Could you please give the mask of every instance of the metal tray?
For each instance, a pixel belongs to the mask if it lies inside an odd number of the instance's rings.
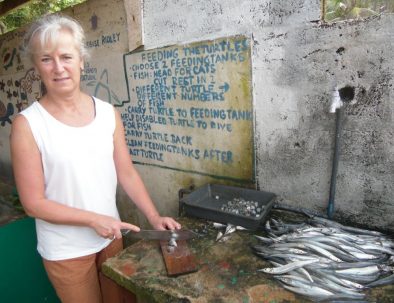
[[[232,224],[256,231],[260,225],[264,223],[273,205],[276,195],[273,193],[268,192],[223,185],[213,184],[208,184],[201,187],[180,198],[180,206],[183,212],[187,215],[225,224]],[[234,201],[234,199],[240,199],[257,202],[258,206],[262,208],[262,212],[257,216],[255,217],[231,213],[222,210],[222,206],[227,204],[230,201]]]

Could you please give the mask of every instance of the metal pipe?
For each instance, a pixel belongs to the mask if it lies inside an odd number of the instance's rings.
[[[281,203],[279,202],[275,202],[272,207],[274,209],[282,210],[292,212],[301,214],[305,215],[309,217],[321,217],[325,218],[326,217],[325,215],[320,213],[306,208],[293,206],[286,204]]]
[[[340,150],[340,141],[342,125],[343,115],[343,108],[341,107],[336,109],[336,123],[334,153],[333,159],[330,186],[329,197],[327,209],[327,215],[329,219],[332,219],[334,212],[335,204],[335,200],[336,184],[338,167]]]
[[[329,219],[332,219],[334,213],[335,205],[335,197],[337,177],[340,149],[342,125],[343,121],[343,117],[344,105],[353,100],[355,95],[355,88],[351,86],[345,86],[335,92],[334,98],[331,105],[331,112],[335,112],[336,116],[336,121],[334,154],[333,158],[332,167],[330,187],[329,198],[327,208],[327,215]]]

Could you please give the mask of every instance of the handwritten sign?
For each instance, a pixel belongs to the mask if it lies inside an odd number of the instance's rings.
[[[243,36],[235,36],[211,41],[205,41],[191,44],[171,46],[153,50],[133,52],[124,55],[124,68],[127,81],[130,102],[123,104],[122,117],[124,123],[127,143],[134,162],[221,177],[245,180],[251,180],[253,176],[253,118],[251,85],[250,40]]]

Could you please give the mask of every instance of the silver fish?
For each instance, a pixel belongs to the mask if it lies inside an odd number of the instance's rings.
[[[362,275],[368,275],[377,274],[381,272],[381,269],[376,265],[371,266],[358,268],[351,268],[345,269],[335,270],[336,273],[343,274]]]
[[[318,262],[318,259],[311,259],[313,260],[298,261],[290,263],[285,265],[272,268],[264,268],[257,271],[260,271],[271,274],[282,274],[291,271],[295,269],[300,268],[306,265]]]
[[[307,224],[288,224],[280,220],[271,220],[265,224],[268,236],[255,235],[260,244],[253,247],[255,253],[262,258],[269,261],[274,267],[260,269],[257,271],[272,274],[285,288],[308,297],[313,301],[338,302],[344,301],[365,302],[364,295],[361,291],[367,288],[394,283],[394,274],[388,275],[394,271],[394,240],[383,233],[345,226],[339,223],[319,217],[312,217]]]
[[[370,288],[378,286],[382,286],[392,284],[394,284],[394,274],[392,274],[392,275],[381,278],[374,281],[370,283],[365,286],[366,288]]]
[[[299,294],[310,297],[315,297],[323,299],[323,298],[327,298],[335,294],[327,290],[317,286],[311,285],[307,287],[294,287],[286,285],[283,285],[284,287],[285,288]]]

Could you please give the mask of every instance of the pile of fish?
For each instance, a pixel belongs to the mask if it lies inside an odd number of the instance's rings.
[[[314,302],[366,302],[364,290],[377,286],[387,285],[394,283],[394,240],[388,236],[379,232],[346,226],[330,220],[319,217],[311,217],[306,222],[298,223],[285,223],[279,220],[271,219],[267,221],[265,226],[268,237],[254,235],[258,240],[256,245],[252,247],[255,254],[271,263],[274,267],[258,269],[260,271],[272,275],[288,290],[307,297]]]
[[[218,242],[223,242],[227,241],[231,234],[238,230],[247,230],[247,229],[241,226],[237,226],[232,224],[228,224],[226,225],[221,223],[215,222],[213,222],[213,227],[217,229],[221,229],[224,231],[219,231],[217,235],[216,240]]]

